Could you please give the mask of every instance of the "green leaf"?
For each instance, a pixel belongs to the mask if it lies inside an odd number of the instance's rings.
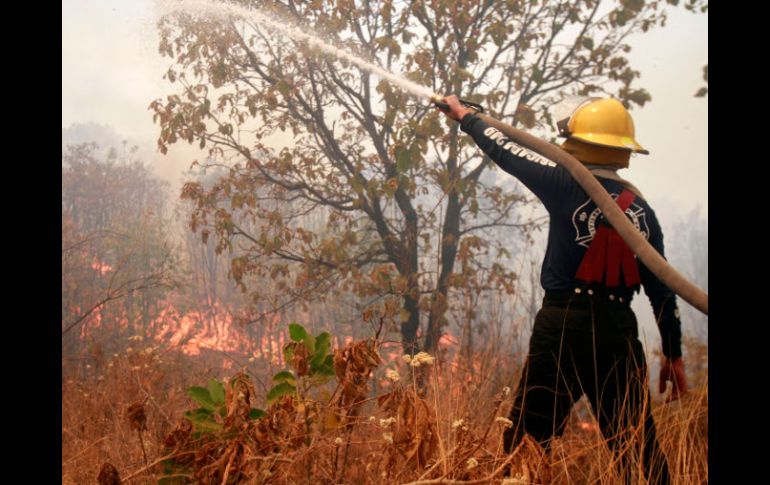
[[[397,147],[395,150],[395,156],[397,164],[397,169],[400,174],[406,171],[411,167],[412,159],[410,151],[402,147]]]
[[[332,364],[325,363],[324,365],[319,368],[319,374],[331,376],[335,376],[335,372]]]
[[[252,408],[249,414],[249,418],[255,420],[259,419],[267,415],[268,414],[264,411],[260,409],[254,408]]]
[[[221,405],[225,403],[225,389],[222,383],[214,379],[210,379],[208,386],[208,390],[212,401],[215,405]]]
[[[272,388],[268,393],[266,398],[269,405],[276,401],[279,397],[296,394],[296,387],[286,382],[281,382]]]
[[[284,360],[287,364],[292,362],[294,353],[294,348],[290,345],[292,344],[288,344],[284,346],[283,352]]]
[[[310,366],[311,374],[317,372],[320,366],[322,366],[327,355],[331,344],[331,335],[327,332],[323,332],[316,337],[314,353],[312,355],[310,362]]]
[[[283,80],[280,80],[275,86],[278,91],[285,97],[288,97],[291,91],[291,86]]]
[[[193,386],[188,389],[187,394],[195,401],[202,406],[212,411],[215,411],[217,406],[212,399],[208,389],[201,387],[197,386]]]
[[[213,419],[213,414],[212,410],[205,408],[196,408],[196,409],[185,412],[185,416],[191,419]]]
[[[310,363],[310,369],[309,374],[313,375],[313,374],[317,373],[322,365],[323,361],[323,356],[321,355],[315,355],[311,358]]]
[[[289,326],[290,339],[296,342],[303,342],[308,351],[308,354],[312,354],[315,346],[315,338],[306,331],[302,325],[295,323],[291,323]],[[284,354],[288,363],[291,358],[287,356],[286,348],[284,348]]]
[[[309,334],[305,337],[304,342],[304,344],[307,349],[309,355],[312,355],[314,351],[315,345],[315,339],[316,338]]]
[[[213,421],[205,420],[198,420],[192,419],[191,421],[193,425],[194,431],[201,433],[216,433],[222,431],[222,425]]]
[[[310,377],[310,381],[311,385],[315,386],[319,386],[325,384],[333,379],[333,370],[331,376],[326,373],[317,373]]]
[[[331,344],[331,335],[327,332],[323,332],[316,337],[315,346],[314,350],[316,354],[321,353],[325,356],[327,354]]]
[[[531,77],[532,75],[532,80],[537,83],[541,83],[543,80],[543,73],[539,68],[535,67],[532,70]]]
[[[188,477],[180,476],[168,476],[172,475],[186,474],[191,476],[193,472],[187,465],[176,462],[173,458],[171,458],[161,462],[162,466],[162,472],[164,476],[158,480],[157,485],[185,485],[189,483]]]
[[[292,385],[296,384],[296,379],[293,373],[289,371],[281,371],[273,376],[273,382],[287,382]]]
[[[295,323],[290,323],[289,328],[290,336],[291,340],[298,342],[304,341],[308,336],[307,332],[302,325]]]
[[[186,412],[185,415],[192,423],[195,431],[201,433],[211,433],[221,431],[222,425],[216,422],[213,417],[211,410],[204,408],[199,408],[194,410]]]

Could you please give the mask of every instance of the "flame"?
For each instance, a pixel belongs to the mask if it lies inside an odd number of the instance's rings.
[[[598,425],[598,424],[594,422],[584,421],[579,421],[578,426],[581,430],[586,431],[595,432],[599,430]]]
[[[152,337],[157,341],[177,348],[184,353],[191,356],[200,355],[203,350],[210,350],[241,354],[249,353],[250,345],[249,337],[242,332],[234,322],[231,314],[224,309],[220,304],[216,303],[205,310],[192,310],[183,314],[172,305],[165,308],[155,320],[154,325],[160,330]],[[285,340],[284,332],[280,332],[271,339],[268,334],[263,336],[257,350],[259,357],[269,357],[281,355]]]
[[[91,264],[91,268],[103,276],[107,273],[113,271],[114,268],[110,265],[106,263],[102,262],[97,259],[93,259],[95,260]]]
[[[438,345],[439,350],[448,350],[454,347],[455,349],[458,344],[458,339],[452,334],[450,332],[446,332],[441,336],[439,340]]]
[[[230,354],[268,360],[275,365],[283,365],[283,348],[286,343],[286,331],[264,332],[262,338],[257,343],[234,322],[231,314],[220,304],[206,305],[205,309],[181,311],[171,302],[165,302],[157,315],[146,327],[145,339],[191,356],[197,356],[206,351],[218,351]],[[108,326],[125,331],[131,326],[128,317],[115,317],[113,309],[100,308],[93,312],[81,326],[79,333],[80,339],[85,340],[95,332]],[[275,317],[272,321],[265,322],[268,328],[283,329],[279,318]]]
[[[177,350],[189,356],[198,356],[207,351],[214,351],[242,357],[245,361],[251,358],[270,362],[274,366],[284,366],[283,349],[288,340],[286,326],[277,315],[264,323],[266,330],[259,341],[255,341],[235,322],[233,317],[220,302],[206,303],[202,308],[183,311],[171,301],[164,301],[158,314],[146,327],[147,332],[143,337],[154,344]],[[131,325],[127,316],[116,318],[113,308],[109,309],[101,308],[93,313],[82,325],[79,333],[81,339],[87,339],[92,333],[109,325],[124,331],[128,330]],[[395,362],[400,364],[403,352],[401,342],[389,342],[382,350],[384,363]],[[448,332],[443,334],[438,343],[438,351],[448,353],[457,349],[458,343],[457,337]],[[351,335],[339,337],[338,343],[341,347],[349,344],[355,340]],[[108,265],[98,265],[94,264],[94,268],[104,272],[112,269]]]

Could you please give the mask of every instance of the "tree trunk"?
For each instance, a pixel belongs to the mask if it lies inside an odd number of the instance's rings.
[[[435,290],[432,299],[429,318],[428,328],[425,341],[425,350],[432,355],[436,355],[442,328],[445,324],[445,314],[448,307],[448,286],[447,281],[453,270],[460,237],[460,224],[461,208],[458,183],[460,179],[457,167],[458,145],[458,126],[454,125],[450,133],[449,146],[449,153],[447,161],[447,169],[452,183],[447,196],[447,209],[445,214],[440,247],[440,272]]]
[[[401,321],[401,327],[402,345],[404,353],[409,355],[413,355],[420,351],[417,339],[417,334],[419,327],[420,316],[419,311],[419,292],[418,299],[409,294],[404,296],[404,309],[409,315],[406,321]]]

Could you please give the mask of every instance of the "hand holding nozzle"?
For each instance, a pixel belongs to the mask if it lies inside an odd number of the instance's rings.
[[[431,97],[431,101],[443,112],[450,118],[458,122],[462,120],[463,116],[474,111],[483,113],[483,107],[479,104],[459,99],[454,95],[443,97],[435,94]]]

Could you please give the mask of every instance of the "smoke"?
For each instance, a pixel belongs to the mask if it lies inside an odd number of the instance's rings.
[[[271,31],[275,34],[287,36],[295,40],[306,42],[311,46],[340,60],[349,62],[419,97],[430,98],[434,95],[432,90],[401,77],[383,68],[324,41],[307,26],[297,25],[286,19],[259,11],[248,9],[231,4],[219,2],[215,3],[198,0],[188,0],[181,2],[165,0],[158,0],[157,5],[158,12],[162,16],[180,13],[189,14],[193,12],[207,17],[224,21],[235,18],[253,21],[261,27]]]

